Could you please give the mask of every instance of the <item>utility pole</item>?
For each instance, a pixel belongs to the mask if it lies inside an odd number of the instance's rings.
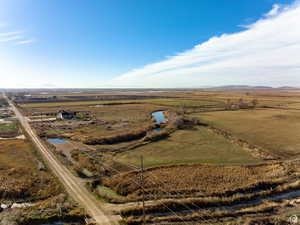
[[[142,154],[141,157],[141,163],[140,178],[141,185],[142,195],[142,203],[143,215],[142,219],[144,225],[145,223],[145,199],[144,184],[144,175],[143,177],[144,169],[144,162]]]

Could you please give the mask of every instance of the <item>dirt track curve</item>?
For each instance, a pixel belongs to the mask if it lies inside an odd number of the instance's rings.
[[[36,145],[41,154],[44,158],[53,172],[59,179],[65,187],[66,190],[72,198],[76,200],[82,207],[84,207],[97,224],[102,225],[119,225],[120,216],[114,215],[109,211],[104,209],[104,205],[98,201],[96,199],[78,180],[65,166],[60,163],[60,162],[55,156],[41,141],[35,133],[26,119],[19,111],[9,99],[4,95],[15,114],[17,118],[32,140]]]

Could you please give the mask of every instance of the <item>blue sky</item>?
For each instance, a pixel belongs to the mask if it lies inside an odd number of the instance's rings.
[[[182,87],[194,87],[236,84],[271,85],[277,86],[286,85],[300,85],[294,70],[286,77],[280,75],[277,68],[267,62],[268,69],[258,71],[253,69],[258,67],[250,61],[237,71],[236,67],[231,67],[221,64],[229,59],[219,57],[225,50],[227,55],[232,55],[231,48],[222,48],[222,53],[216,48],[223,39],[225,33],[234,39],[234,35],[256,29],[250,26],[262,20],[273,20],[299,7],[291,0],[150,0],[47,0],[43,1],[33,0],[0,0],[0,87]],[[272,50],[283,47],[279,44],[287,38],[290,42],[300,41],[298,34],[293,33],[286,37],[281,37],[276,40],[272,40]],[[207,49],[202,50],[201,44],[212,43],[211,49],[215,50],[208,54],[214,54],[215,58],[203,61],[203,54]],[[191,55],[198,46],[202,53],[194,55],[196,62],[187,58],[177,57],[183,54]],[[249,52],[245,49],[237,56],[232,56],[230,59],[237,62],[243,56],[248,56]],[[177,64],[171,67],[172,75],[165,73],[166,69],[162,65],[173,61]],[[249,34],[248,43],[262,45],[254,34],[252,43]],[[282,65],[281,69],[288,67],[294,69],[298,66],[298,60],[291,65]],[[213,63],[220,63],[209,70],[200,70]],[[257,59],[263,55],[268,58],[264,49],[261,55],[257,54]],[[264,72],[267,77],[256,76],[252,74],[260,74]],[[265,34],[260,33],[260,37],[271,35],[271,31]],[[277,26],[267,24],[266,29]],[[190,69],[196,67],[197,71],[192,73]],[[217,41],[211,41],[213,37],[218,37]],[[286,15],[286,23],[290,24]],[[283,18],[278,24],[284,23]],[[161,69],[151,69],[161,66]],[[297,67],[296,74],[300,75]]]

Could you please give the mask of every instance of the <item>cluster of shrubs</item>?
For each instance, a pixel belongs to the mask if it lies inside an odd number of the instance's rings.
[[[104,175],[107,173],[102,165],[103,159],[101,154],[96,152],[92,153],[84,150],[80,150],[76,149],[71,151],[71,155],[73,159],[77,162],[77,164],[73,166],[73,170],[81,177],[89,177],[96,176],[100,174]]]
[[[110,136],[106,137],[89,139],[84,141],[85,144],[92,145],[110,144],[114,144],[127,141],[131,141],[142,138],[147,135],[147,132],[153,127],[145,127],[147,128],[142,128],[138,130],[133,130],[127,133]]]

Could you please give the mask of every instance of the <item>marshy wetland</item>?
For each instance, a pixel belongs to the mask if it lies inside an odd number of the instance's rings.
[[[297,204],[290,204],[293,199],[299,198],[300,184],[299,178],[300,150],[300,92],[291,90],[279,89],[242,89],[240,90],[199,90],[131,93],[127,91],[122,94],[104,91],[76,94],[60,92],[48,93],[43,101],[40,93],[31,92],[31,98],[24,100],[16,100],[17,106],[27,118],[40,117],[45,119],[30,121],[31,125],[43,141],[63,163],[85,184],[87,189],[109,208],[121,215],[127,224],[150,224],[178,224],[233,223],[237,220],[241,224],[263,221],[272,218],[281,221],[286,221],[286,215],[297,208]],[[45,118],[56,118],[58,113],[66,112],[67,119],[48,120]],[[144,219],[141,202],[144,198],[146,202]],[[60,194],[60,188],[57,192],[49,195],[54,196]],[[141,162],[145,169],[141,172]],[[11,148],[5,145],[6,151]],[[141,173],[144,180],[141,184]],[[55,95],[55,100],[49,100]],[[35,95],[39,100],[34,100]],[[27,141],[17,140],[22,143]]]

